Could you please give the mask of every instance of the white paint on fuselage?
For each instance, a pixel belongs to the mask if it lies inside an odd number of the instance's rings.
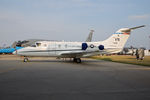
[[[40,41],[36,43],[41,43],[41,45],[39,46],[36,45],[36,47],[28,47],[21,49],[17,51],[17,54],[23,56],[45,56],[50,57],[48,56],[53,57],[64,57],[60,54],[72,52],[76,53],[81,52],[94,52],[92,53],[87,54],[82,56],[85,57],[96,55],[99,54],[116,52],[116,50],[118,51],[122,50],[119,48],[117,49],[113,47],[114,48],[109,49],[111,48],[107,47],[107,45],[104,46],[106,46],[104,50],[99,50],[98,46],[100,45],[104,45],[106,43],[100,42],[85,42],[88,44],[88,48],[85,50],[81,50],[82,46],[82,43],[84,42],[59,42],[51,41],[53,42],[45,41]],[[93,44],[94,46],[94,48],[91,48],[90,45]],[[99,51],[100,52],[95,52],[95,51]]]

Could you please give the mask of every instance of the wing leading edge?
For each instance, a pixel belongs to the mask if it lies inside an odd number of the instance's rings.
[[[86,51],[80,50],[82,51],[68,51],[60,54],[62,57],[75,58],[88,57],[93,55],[97,55],[97,53],[100,53],[99,50],[93,51]]]

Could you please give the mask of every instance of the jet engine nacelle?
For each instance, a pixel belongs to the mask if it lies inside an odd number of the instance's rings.
[[[100,45],[98,46],[99,50],[104,50],[104,45]]]
[[[82,43],[82,50],[86,50],[88,48],[88,44],[86,43]]]

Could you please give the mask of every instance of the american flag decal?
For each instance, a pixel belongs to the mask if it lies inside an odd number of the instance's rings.
[[[122,34],[126,35],[130,35],[130,32],[125,32]]]

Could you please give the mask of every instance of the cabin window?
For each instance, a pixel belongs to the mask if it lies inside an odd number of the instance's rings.
[[[44,47],[47,47],[47,44],[44,44]]]
[[[41,43],[36,43],[37,47],[41,46]]]
[[[65,48],[67,48],[67,44],[65,44]]]
[[[31,47],[36,47],[36,45],[31,45]]]
[[[61,45],[59,43],[58,47],[61,48]]]

